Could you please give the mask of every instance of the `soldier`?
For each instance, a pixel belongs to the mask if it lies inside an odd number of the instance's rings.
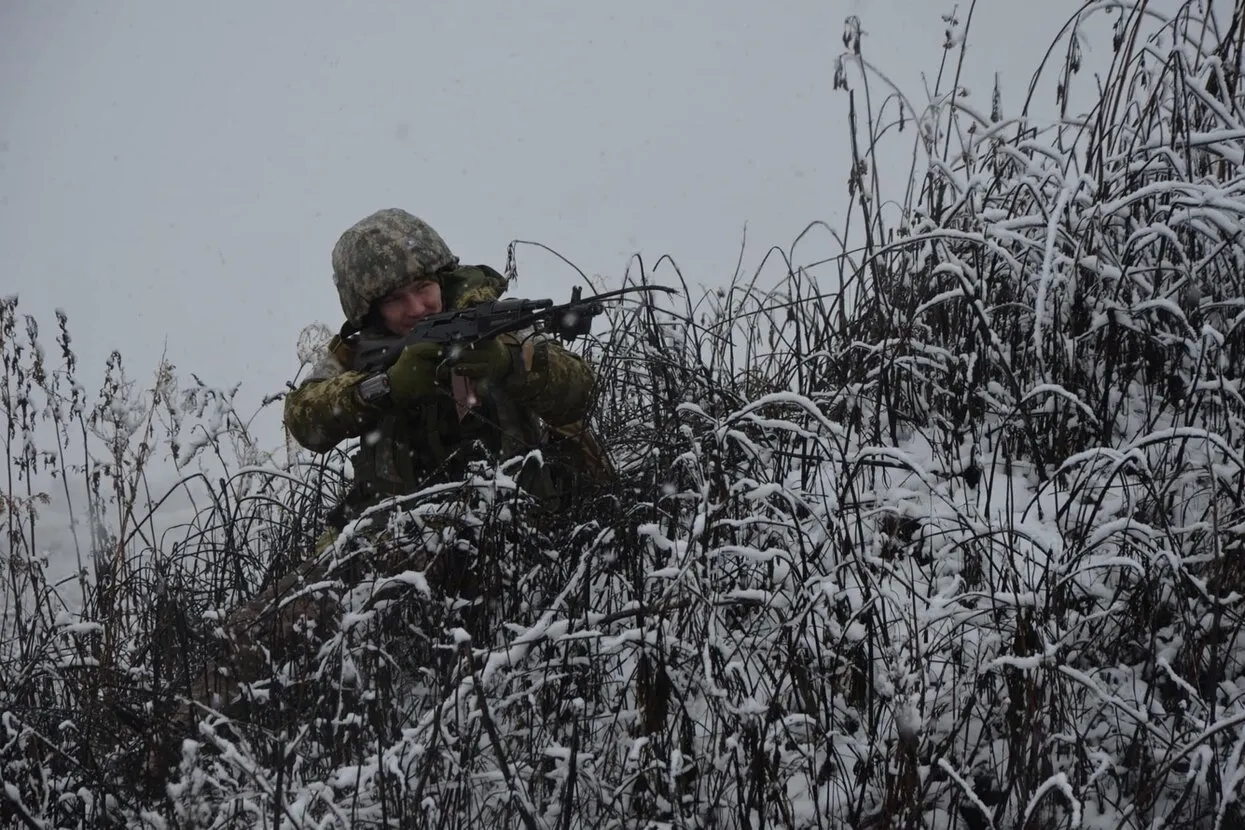
[[[365,328],[402,336],[427,314],[466,307],[499,297],[507,287],[504,277],[487,266],[462,266],[433,228],[405,211],[387,208],[364,219],[343,234],[333,252],[334,279],[347,322],[342,334],[333,339],[307,378],[285,400],[285,423],[292,436],[307,449],[323,453],[350,437],[366,436],[353,460],[357,482],[347,504],[352,513],[385,497],[409,493],[431,480],[444,480],[462,471],[476,441],[498,457],[508,457],[565,438],[580,446],[594,379],[588,363],[551,340],[531,335],[508,335],[476,344],[455,354],[452,368],[437,344],[412,344],[388,371],[368,376],[353,369],[349,333]],[[567,476],[555,482],[552,471],[532,469],[524,483],[531,492],[554,504],[568,495]],[[600,457],[581,460],[584,466],[607,463]]]
[[[333,630],[342,610],[333,592],[306,589],[325,580],[334,564],[321,554],[349,519],[393,496],[409,494],[435,482],[452,480],[483,452],[503,460],[537,447],[561,446],[546,457],[572,460],[561,472],[554,463],[525,464],[517,481],[547,508],[561,506],[582,475],[610,478],[613,470],[584,426],[595,379],[589,364],[550,339],[532,334],[506,335],[465,348],[449,359],[436,344],[409,345],[388,371],[369,374],[353,369],[351,333],[367,329],[402,336],[425,316],[498,298],[506,289],[506,278],[488,266],[463,266],[431,226],[401,209],[384,209],[360,221],[343,233],[332,252],[333,276],[346,320],[341,333],[329,342],[310,373],[285,399],[285,423],[291,435],[307,449],[322,454],[349,438],[361,438],[352,462],[356,479],[350,494],[332,517],[335,526],[317,543],[312,559],[230,614],[221,626],[228,652],[190,680],[189,698],[215,707],[239,698],[245,684],[258,680],[268,662],[280,663],[297,643],[305,650],[308,628],[321,636]],[[431,563],[381,553],[371,570],[420,570]],[[187,722],[192,710],[182,709],[181,719]]]

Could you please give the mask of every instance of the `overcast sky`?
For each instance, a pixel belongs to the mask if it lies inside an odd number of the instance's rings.
[[[917,0],[630,2],[221,2],[42,2],[6,0],[0,14],[0,291],[20,294],[22,307],[51,326],[54,306],[67,310],[83,362],[99,369],[111,348],[119,348],[137,374],[153,367],[165,343],[176,365],[221,385],[240,380],[254,398],[282,385],[296,368],[295,343],[300,328],[317,319],[336,326],[340,312],[330,279],[329,252],[341,230],[374,209],[399,205],[431,221],[465,261],[503,265],[506,245],[514,237],[546,242],[589,272],[617,279],[631,253],[675,256],[693,283],[716,284],[730,277],[746,222],[753,266],[770,245],[786,246],[809,221],[842,222],[846,168],[845,96],[830,87],[846,15],[862,18],[868,56],[920,100],[920,72],[936,70],[949,5]],[[1065,1],[981,0],[970,36],[969,87],[986,108],[994,70],[1004,73],[1006,93],[1018,97],[1040,53],[1077,4]],[[515,294],[563,294],[575,281],[570,269],[527,248]]]
[[[344,228],[380,207],[401,206],[430,221],[466,263],[504,265],[506,245],[515,238],[542,241],[614,286],[632,254],[674,256],[693,285],[719,285],[730,279],[747,224],[749,272],[772,244],[784,247],[811,221],[843,224],[848,163],[845,94],[831,89],[846,16],[861,18],[867,56],[917,102],[925,102],[922,73],[936,73],[950,4],[917,0],[680,0],[476,2],[53,2],[6,0],[0,4],[0,294],[19,293],[22,309],[39,317],[51,343],[55,307],[66,310],[87,379],[98,380],[110,349],[121,349],[133,375],[148,378],[164,348],[181,373],[193,371],[213,386],[241,383],[244,406],[281,387],[297,371],[296,337],[312,321],[338,327],[341,313],[330,277],[330,249]],[[977,107],[988,110],[994,75],[1000,72],[1007,113],[1015,114],[1031,73],[1057,31],[1080,4],[1071,0],[978,0],[963,79]],[[565,296],[577,277],[553,257],[521,249],[518,296]],[[824,236],[802,251],[804,262],[835,252]],[[274,408],[260,437],[279,445],[279,414]],[[1106,41],[1087,47],[1108,56]]]

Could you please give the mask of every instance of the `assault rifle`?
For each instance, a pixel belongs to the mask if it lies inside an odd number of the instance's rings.
[[[354,369],[370,372],[382,371],[393,365],[408,345],[430,342],[451,346],[463,346],[501,334],[538,326],[566,343],[590,333],[593,318],[605,311],[604,301],[635,291],[662,291],[677,293],[674,289],[662,286],[632,286],[582,298],[582,286],[573,288],[570,302],[555,305],[552,299],[501,298],[462,309],[433,314],[419,320],[411,331],[404,336],[375,334],[360,331],[346,339],[354,351]]]

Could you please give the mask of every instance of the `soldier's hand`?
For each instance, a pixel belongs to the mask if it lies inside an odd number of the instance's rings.
[[[513,358],[511,350],[507,345],[495,339],[487,339],[462,348],[451,354],[451,363],[455,374],[472,379],[496,382],[502,381],[510,375],[513,369]]]
[[[390,388],[390,395],[394,402],[399,405],[408,404],[434,395],[437,390],[437,371],[442,359],[441,346],[435,343],[417,343],[406,347],[398,359],[387,372]]]

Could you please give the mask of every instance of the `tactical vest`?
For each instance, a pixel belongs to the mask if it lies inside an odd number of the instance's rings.
[[[479,393],[480,405],[460,419],[455,402],[447,396],[414,408],[388,411],[382,415],[376,427],[361,439],[359,448],[352,458],[357,483],[364,489],[369,503],[390,496],[406,494],[437,481],[455,480],[466,472],[470,461],[488,459],[499,461],[523,454],[541,445],[542,428],[538,418],[502,395],[484,390]],[[520,485],[543,500],[556,499],[557,494],[550,476],[536,462],[525,466],[518,479]]]

